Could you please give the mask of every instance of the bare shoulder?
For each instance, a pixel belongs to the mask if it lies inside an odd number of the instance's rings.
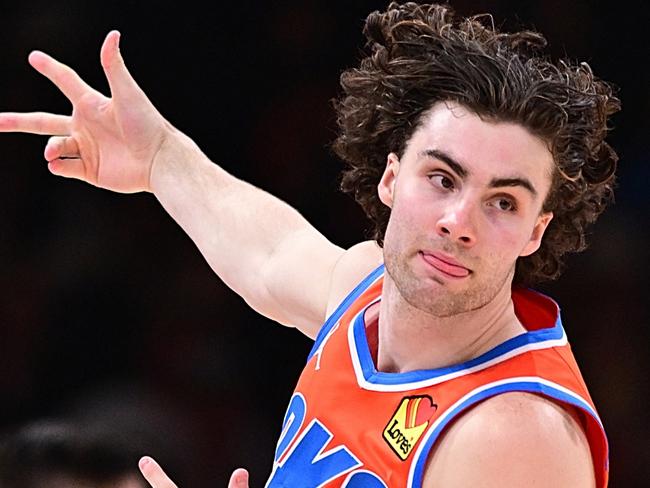
[[[330,289],[327,310],[328,317],[354,288],[364,278],[383,261],[383,255],[382,250],[375,241],[364,241],[353,246],[348,249],[341,255],[332,272]]]
[[[430,454],[422,486],[452,488],[469,486],[498,487],[502,488],[526,486],[591,488],[595,487],[594,469],[588,442],[580,425],[570,412],[552,401],[538,395],[522,392],[514,392],[498,395],[486,400],[465,413],[448,428]]]

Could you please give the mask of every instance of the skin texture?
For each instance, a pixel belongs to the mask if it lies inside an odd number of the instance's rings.
[[[390,153],[378,190],[381,201],[392,209],[383,250],[387,271],[379,314],[377,368],[387,372],[433,368],[465,361],[524,331],[513,311],[510,288],[516,259],[536,251],[552,215],[540,212],[550,184],[552,160],[546,145],[517,125],[484,120],[460,106],[444,103],[431,107],[400,157]],[[177,131],[159,114],[129,74],[119,51],[119,32],[109,33],[101,49],[101,61],[111,89],[110,99],[88,86],[73,70],[41,52],[30,53],[29,64],[52,81],[73,104],[72,116],[38,113],[26,114],[0,113],[0,130],[52,135],[44,151],[50,172],[122,193],[151,191],[193,240],[217,274],[259,313],[314,337],[327,314],[361,278],[382,259],[382,251],[373,243],[362,243],[346,251],[330,243],[290,206],[229,174],[207,159],[190,139]],[[512,394],[517,408],[497,408],[502,399],[488,400],[462,417],[449,431],[425,474],[425,486],[490,486],[479,481],[491,477],[501,487],[520,486],[533,480],[537,486],[575,486],[589,456],[579,425],[564,412],[525,394]],[[534,463],[520,462],[517,477],[503,478],[497,460],[517,455],[529,448],[544,462],[545,471]],[[143,458],[139,467],[153,488],[176,487],[152,458]],[[462,462],[466,453],[482,446],[482,453],[494,448],[499,457],[477,456],[471,471],[452,464]],[[228,487],[248,487],[248,474],[242,469],[234,471]],[[579,471],[568,469],[567,460],[576,465]],[[488,428],[499,424],[498,436]],[[250,227],[255,228],[256,239],[250,239]],[[455,471],[453,477],[439,466]],[[564,428],[543,429],[545,424]],[[510,422],[521,417],[530,421]]]

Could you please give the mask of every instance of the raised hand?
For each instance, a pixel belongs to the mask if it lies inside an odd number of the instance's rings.
[[[155,108],[128,72],[119,49],[120,32],[110,31],[101,48],[101,63],[107,78],[111,93],[110,99],[85,83],[74,70],[40,51],[34,51],[29,56],[29,62],[36,70],[52,81],[69,100],[73,107],[72,116],[67,116],[40,112],[30,113],[0,113],[0,132],[22,132],[52,136],[47,143],[44,153],[49,169],[53,174],[82,180],[99,187],[125,193],[151,190],[150,180],[154,161],[166,139],[173,129]]]
[[[153,488],[178,488],[176,484],[169,478],[157,462],[151,458],[144,456],[139,463],[139,467],[142,473],[145,478]],[[239,468],[235,470],[232,474],[227,488],[248,488],[248,478],[249,480],[248,472],[244,469]]]

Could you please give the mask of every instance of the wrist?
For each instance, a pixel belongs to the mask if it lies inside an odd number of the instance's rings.
[[[187,172],[190,164],[190,160],[195,159],[197,154],[201,154],[201,151],[191,139],[168,123],[165,122],[164,134],[161,139],[158,149],[154,155],[150,168],[148,191],[155,194],[161,191],[168,181],[173,180],[178,176],[180,172]]]

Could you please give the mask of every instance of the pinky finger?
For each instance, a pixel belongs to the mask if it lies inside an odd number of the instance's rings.
[[[44,156],[46,160],[51,161],[61,158],[70,158],[79,157],[79,150],[77,142],[74,138],[67,136],[54,136],[49,139],[44,151]]]
[[[84,162],[79,158],[74,158],[62,159],[58,158],[48,162],[48,168],[51,173],[57,176],[82,180],[87,181]]]

